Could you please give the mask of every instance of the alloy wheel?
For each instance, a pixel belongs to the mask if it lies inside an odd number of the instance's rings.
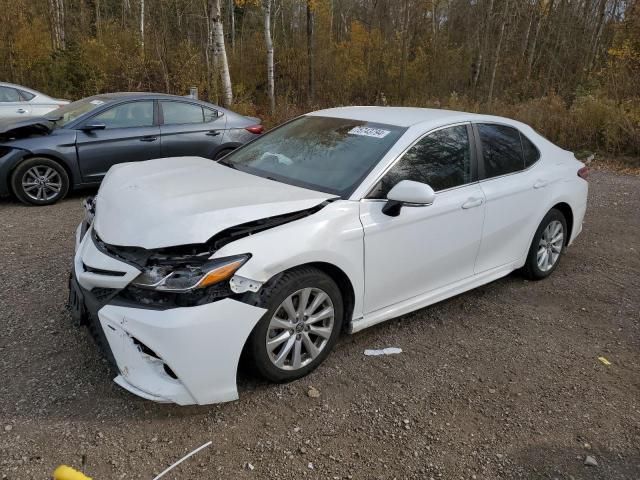
[[[549,271],[556,263],[562,251],[564,243],[564,231],[562,223],[558,220],[554,220],[549,223],[543,232],[539,242],[537,254],[537,264],[539,269],[544,272]]]
[[[62,187],[62,180],[60,174],[54,168],[47,166],[37,165],[28,169],[24,174],[22,178],[22,187],[25,194],[32,199],[38,201],[46,201],[51,200],[60,194]]]
[[[271,319],[267,330],[266,347],[271,362],[277,367],[284,370],[297,370],[304,367],[313,361],[326,346],[332,334],[335,323],[335,313],[334,306],[328,294],[319,288],[305,288],[292,293],[279,305]]]

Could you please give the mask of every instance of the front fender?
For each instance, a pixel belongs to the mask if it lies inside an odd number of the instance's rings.
[[[237,275],[257,282],[264,283],[277,274],[300,265],[319,262],[332,264],[344,272],[348,277],[354,289],[355,299],[353,318],[358,318],[362,316],[364,288],[364,243],[363,230],[359,217],[359,202],[340,200],[331,203],[312,215],[238,240],[226,245],[215,253],[214,258],[246,253],[250,253],[253,257],[238,270]]]
[[[12,190],[11,189],[10,182],[11,172],[20,161],[31,154],[29,150],[14,148],[12,146],[12,150],[0,158],[0,197],[10,195]]]

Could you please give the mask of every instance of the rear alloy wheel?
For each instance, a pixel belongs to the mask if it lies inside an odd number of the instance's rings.
[[[255,328],[247,344],[249,354],[256,369],[260,375],[272,381],[283,382],[300,378],[313,370],[327,357],[337,340],[342,327],[343,307],[342,296],[335,282],[322,271],[309,267],[303,267],[286,272],[271,285],[264,285],[255,305],[263,306],[267,311]]]
[[[67,194],[69,187],[69,178],[64,168],[56,162],[47,158],[31,158],[19,164],[12,174],[11,183],[13,191],[17,198],[23,202],[28,204],[39,205],[47,205],[52,204],[63,198]]]
[[[528,278],[535,280],[545,278],[553,272],[558,264],[566,243],[567,227],[564,215],[558,210],[552,209],[546,215],[539,226],[533,239],[523,271]]]

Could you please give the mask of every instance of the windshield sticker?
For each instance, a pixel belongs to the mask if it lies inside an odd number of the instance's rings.
[[[382,129],[367,127],[357,126],[348,131],[349,134],[372,137],[377,138],[383,138],[390,133],[390,131]]]
[[[104,104],[104,101],[95,99],[97,100],[92,100],[88,103],[90,103],[94,105],[99,106]]]

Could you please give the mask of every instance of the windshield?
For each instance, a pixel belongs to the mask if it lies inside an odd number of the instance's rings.
[[[356,120],[313,116],[303,116],[281,126],[227,156],[220,163],[245,172],[290,184],[346,197],[353,191],[403,133],[405,128]]]
[[[99,97],[89,97],[63,106],[46,114],[45,118],[51,121],[55,122],[56,127],[63,127],[83,115],[105,104],[105,101]]]

